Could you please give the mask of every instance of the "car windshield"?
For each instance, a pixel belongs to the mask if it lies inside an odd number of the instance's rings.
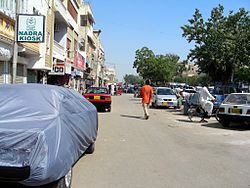
[[[93,93],[94,94],[108,94],[108,90],[105,88],[88,88],[86,93],[89,94]]]
[[[231,94],[231,96],[230,94],[225,102],[226,103],[242,104],[250,104],[250,94]]]
[[[174,92],[170,89],[161,89],[161,88],[157,90],[157,95],[174,95]]]

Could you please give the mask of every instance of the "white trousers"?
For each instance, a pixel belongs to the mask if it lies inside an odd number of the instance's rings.
[[[213,103],[210,101],[202,101],[201,104],[202,108],[207,112],[209,116],[211,116],[213,108]]]
[[[143,103],[142,104],[145,116],[149,116],[149,104]]]

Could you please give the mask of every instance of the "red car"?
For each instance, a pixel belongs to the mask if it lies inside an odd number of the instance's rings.
[[[111,112],[111,102],[112,104],[111,96],[108,91],[107,88],[101,87],[89,87],[86,91],[84,95],[85,98],[94,105],[95,105],[97,109],[100,109]]]
[[[117,92],[116,94],[119,95],[121,95],[123,91],[121,87],[118,87]]]

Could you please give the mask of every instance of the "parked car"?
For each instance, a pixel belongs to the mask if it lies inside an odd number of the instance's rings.
[[[124,90],[120,87],[118,87],[116,93],[116,95],[122,95],[123,91]]]
[[[160,106],[168,107],[172,107],[176,108],[177,106],[177,98],[174,92],[171,88],[165,87],[157,87],[156,89],[155,87],[153,98],[152,106],[156,107],[156,108]]]
[[[20,84],[16,85],[0,85],[0,181],[15,182],[28,186],[36,186],[53,183],[53,187],[70,187],[72,178],[72,167],[86,151],[90,153],[94,151],[94,144],[97,138],[98,120],[98,115],[95,107],[76,91],[58,86],[35,84]]]
[[[111,105],[112,101],[111,96],[108,91],[107,88],[101,87],[89,87],[86,91],[84,95],[85,98],[94,105],[98,109],[106,110],[110,112],[111,110]]]
[[[228,127],[229,126],[231,122],[243,122],[249,124],[250,124],[250,93],[231,93],[233,94],[229,94],[226,98],[221,104],[218,111],[217,116],[219,120],[219,121],[224,127]]]
[[[141,97],[140,90],[141,92],[141,87],[138,87],[134,92],[134,97],[136,98],[140,98]]]

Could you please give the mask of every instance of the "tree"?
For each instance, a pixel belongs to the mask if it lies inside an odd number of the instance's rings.
[[[126,74],[123,78],[126,83],[129,84],[134,84],[132,85],[137,84],[142,84],[143,83],[143,79],[139,76],[138,76],[131,74]]]
[[[177,64],[179,60],[178,56],[173,54],[159,55],[155,55],[152,50],[148,49],[147,47],[143,47],[142,49],[136,51],[135,62],[134,60],[133,68],[136,68],[137,73],[145,79],[149,79],[153,82],[157,84],[166,84],[166,82],[169,82],[176,73]]]
[[[205,22],[200,12],[197,8],[193,17],[194,18],[188,20],[189,24],[181,27],[183,31],[183,37],[186,37],[188,42],[195,42],[195,47],[189,52],[188,59],[195,62],[199,67],[199,71],[207,74],[211,77],[212,81],[219,81],[226,83],[230,81],[234,73],[236,68],[238,69],[246,65],[249,69],[250,55],[250,45],[249,41],[250,37],[250,18],[247,11],[243,8],[236,13],[230,12],[228,16],[224,16],[224,7],[221,5],[213,9],[211,13],[211,17]]]

